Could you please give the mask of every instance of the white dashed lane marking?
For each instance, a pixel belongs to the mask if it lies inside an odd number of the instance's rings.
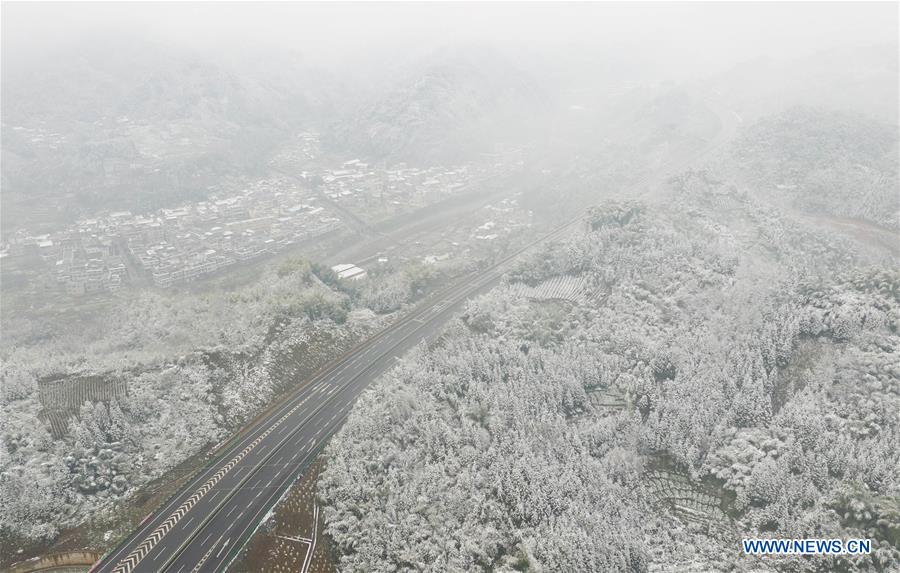
[[[260,451],[264,450],[268,445],[261,442],[279,427],[295,412],[306,403],[308,399],[303,399],[270,426],[236,456],[223,466],[189,498],[148,536],[142,542],[138,547],[121,560],[113,570],[113,573],[131,573],[141,561],[182,518],[227,474],[258,446]],[[210,495],[210,499],[214,498],[219,492],[217,491]],[[236,470],[235,475],[244,467]]]

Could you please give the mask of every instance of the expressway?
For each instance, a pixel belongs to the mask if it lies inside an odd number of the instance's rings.
[[[494,284],[517,256],[537,244],[577,227],[580,218],[559,227],[488,268],[463,276],[425,299],[401,319],[361,343],[323,368],[294,393],[222,448],[218,456],[174,496],[142,523],[140,527],[96,564],[91,571],[119,573],[171,571],[176,572],[222,571],[230,563],[273,507],[341,425],[361,392],[370,382],[391,367],[395,360],[421,341],[433,338],[464,301]]]
[[[127,538],[98,562],[91,571],[108,573],[163,572],[187,573],[225,570],[274,506],[342,424],[362,390],[372,381],[391,367],[395,360],[421,341],[433,337],[466,299],[488,288],[496,282],[515,258],[535,245],[560,236],[578,226],[583,218],[577,217],[487,268],[460,278],[425,299],[404,317],[356,346],[323,368],[281,403],[268,411],[222,448],[216,458],[167,502],[149,517]],[[629,188],[631,198],[645,195],[651,190],[647,186],[665,175],[701,159],[730,137],[734,128],[725,121],[714,139],[700,151],[664,167],[654,174],[647,174]]]

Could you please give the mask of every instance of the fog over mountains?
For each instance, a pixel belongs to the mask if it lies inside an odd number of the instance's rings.
[[[102,205],[125,209],[153,209],[180,199],[202,197],[215,176],[261,168],[269,154],[293,132],[313,127],[321,131],[324,149],[349,155],[355,153],[384,161],[423,161],[432,163],[471,157],[513,142],[537,143],[568,122],[575,131],[590,123],[590,114],[621,115],[616,106],[642,99],[633,89],[672,79],[676,68],[661,69],[659,59],[647,56],[647,47],[615,45],[619,33],[610,28],[599,52],[576,34],[567,40],[550,33],[529,46],[520,36],[521,50],[481,37],[442,42],[439,34],[409,50],[415,34],[399,33],[393,42],[372,42],[370,53],[347,51],[370,34],[349,16],[346,30],[328,39],[309,31],[280,38],[277,26],[265,49],[247,33],[234,32],[224,46],[212,35],[185,36],[174,18],[164,27],[177,41],[158,34],[165,8],[149,9],[146,27],[129,32],[125,25],[100,27],[84,12],[72,12],[73,30],[63,31],[42,50],[17,51],[18,33],[10,29],[3,57],[3,168],[7,202],[3,215],[7,230],[15,228],[25,215],[37,215],[37,220],[61,222]],[[888,80],[898,60],[888,46],[862,49],[822,51],[715,66],[723,71],[689,87],[695,98],[713,93],[728,98],[746,119],[798,103],[855,108],[880,119],[897,120]],[[210,19],[210,30],[232,30],[228,11]],[[690,105],[683,96],[680,104],[671,97],[658,113],[679,113],[672,105]],[[345,65],[323,64],[333,52]],[[76,37],[79,24],[92,33]],[[300,44],[272,50],[273,43]]]
[[[224,64],[138,38],[112,38],[117,50],[109,51],[106,42],[85,41],[53,56],[34,69],[9,71],[3,103],[3,176],[7,193],[6,224],[13,228],[24,216],[43,212],[48,220],[58,220],[102,206],[124,209],[153,209],[187,198],[200,197],[214,178],[260,168],[275,146],[312,119],[327,116],[334,92],[327,76],[285,55],[280,63],[250,68],[236,63]],[[59,212],[48,211],[47,203],[60,199]]]
[[[544,126],[534,118],[543,118],[550,110],[551,101],[534,77],[519,69],[495,50],[470,47],[462,50],[444,49],[430,55],[390,85],[384,93],[376,94],[372,102],[363,104],[350,118],[339,120],[332,144],[340,148],[350,147],[365,155],[407,161],[412,160],[441,161],[473,157],[479,153],[492,151],[492,142],[526,141]]]
[[[886,573],[900,569],[900,77],[898,7],[895,3],[3,3],[0,139],[0,566],[22,573],[56,559],[95,573],[161,571],[429,571],[699,573]],[[739,544],[744,539],[867,539],[871,550],[858,555],[753,555]]]

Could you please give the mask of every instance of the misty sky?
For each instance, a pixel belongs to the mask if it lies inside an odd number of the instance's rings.
[[[413,3],[28,3],[4,2],[2,6],[2,45],[5,65],[23,64],[85,38],[102,38],[108,34],[144,36],[162,43],[225,54],[254,50],[282,49],[297,51],[312,64],[333,65],[369,57],[396,57],[449,44],[497,44],[523,54],[544,50],[594,50],[617,51],[651,60],[678,76],[716,72],[739,61],[763,55],[801,55],[835,46],[898,43],[898,4],[894,2],[870,3],[631,3],[627,4]]]

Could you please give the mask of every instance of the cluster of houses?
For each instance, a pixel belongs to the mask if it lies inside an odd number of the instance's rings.
[[[320,170],[321,175],[301,174],[306,183],[290,177],[277,176],[256,181],[240,192],[140,216],[124,211],[80,221],[62,232],[33,236],[22,230],[5,238],[0,248],[0,258],[33,255],[52,265],[56,280],[70,295],[119,290],[128,281],[165,287],[191,280],[243,261],[277,252],[293,244],[318,237],[339,227],[342,222],[332,213],[347,210],[373,219],[431,204],[471,187],[473,183],[522,167],[521,149],[484,157],[482,161],[450,167],[375,166],[358,159],[343,162],[339,168]],[[281,164],[307,162],[319,156],[319,135],[305,131],[279,156]],[[478,239],[496,238],[488,223],[479,229]],[[341,269],[335,272],[347,279],[361,278],[354,269]]]
[[[351,211],[372,216],[387,215],[428,205],[471,187],[477,181],[506,174],[523,166],[523,149],[514,149],[493,154],[484,154],[479,160],[452,166],[413,167],[403,163],[390,165],[376,164],[358,159],[345,161],[338,167],[324,169],[315,174],[307,171],[320,154],[319,134],[313,132],[304,132],[299,134],[272,159],[272,165],[308,179],[330,200]]]
[[[72,227],[59,233],[36,236],[23,235],[11,237],[4,253],[9,256],[36,254],[54,266],[58,281],[72,294],[117,290],[129,278],[164,287],[190,280],[236,263],[278,251],[292,244],[318,236],[337,228],[341,221],[329,213],[308,190],[285,178],[258,180],[237,195],[189,204],[176,209],[162,209],[151,215],[135,215],[129,212],[119,212],[93,219],[82,220]]]
[[[84,232],[84,227],[97,221],[80,222],[74,229],[63,233],[35,235],[20,234],[12,237],[0,253],[1,257],[40,257],[47,265],[51,265],[56,280],[70,294],[76,295],[106,291],[116,292],[128,278],[127,270],[120,241],[114,236],[99,230],[95,232]]]
[[[390,210],[403,210],[433,203],[462,190],[470,183],[470,168],[465,165],[449,168],[444,167],[422,168],[409,167],[403,164],[385,168],[354,159],[343,163],[339,169],[326,170],[322,176],[322,190],[328,198],[352,210],[367,210],[374,205],[381,205]]]
[[[128,251],[134,256],[138,267],[145,271],[156,286],[165,287],[211,273],[239,262],[277,252],[291,245],[323,234],[336,228],[341,222],[323,207],[316,204],[316,198],[307,190],[284,178],[261,179],[239,194],[230,197],[197,202],[181,208],[161,211],[159,221],[164,230],[164,235],[148,237],[142,234],[128,238]]]
[[[283,181],[263,180],[236,196],[194,203],[177,209],[162,209],[156,218],[164,233],[138,234],[128,237],[127,246],[139,269],[157,286],[166,287],[182,282],[189,281],[239,262],[274,252],[336,224],[337,220],[322,216],[323,208],[314,206],[305,193],[299,198]]]

